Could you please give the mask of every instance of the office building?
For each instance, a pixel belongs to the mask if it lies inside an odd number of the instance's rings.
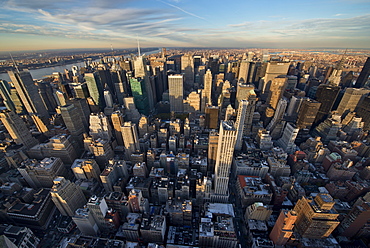
[[[112,128],[108,118],[104,113],[100,112],[101,113],[92,113],[90,116],[90,120],[89,133],[92,138],[96,140],[100,138],[109,141],[112,139]]]
[[[133,78],[131,76],[129,80],[130,84],[133,98],[134,98],[135,105],[138,110],[140,114],[148,115],[152,109],[152,106],[150,105],[149,98],[148,85],[147,87],[146,81],[149,79],[145,78],[146,79],[140,78]]]
[[[85,197],[81,189],[73,183],[63,177],[58,177],[54,179],[54,184],[52,188],[50,193],[52,198],[52,200],[62,215],[67,216],[74,216],[77,209],[83,207],[87,202]]]
[[[3,124],[16,144],[20,145],[22,144],[28,149],[33,147],[38,144],[38,142],[31,134],[24,121],[16,114],[12,111],[7,110],[3,110],[0,114],[0,119]]]
[[[123,126],[121,126],[122,138],[123,136],[125,150],[127,154],[127,156],[131,156],[131,154],[135,153],[135,152],[140,150],[137,131],[136,126],[137,125],[131,122],[124,122]]]
[[[108,164],[105,168],[100,175],[100,179],[102,183],[104,188],[107,193],[115,191],[122,191],[122,186],[124,185],[120,185],[120,182],[126,183],[128,179],[128,171],[126,163],[124,160],[109,160]]]
[[[246,100],[241,100],[238,105],[239,105],[235,127],[237,130],[237,134],[235,148],[237,150],[241,150],[242,146],[242,140],[244,132],[244,127],[246,112],[249,102]]]
[[[45,158],[40,161],[28,159],[22,162],[18,170],[30,186],[35,189],[42,188],[51,188],[55,182],[53,180],[58,176],[67,176],[67,172],[65,167],[61,159],[56,157]]]
[[[337,111],[339,115],[342,115],[346,113],[355,111],[355,109],[359,103],[362,97],[370,92],[370,90],[361,88],[355,89],[357,88],[346,88],[345,92],[340,102],[336,111]]]
[[[289,117],[294,120],[297,116],[299,112],[300,107],[302,103],[306,98],[298,96],[292,96],[291,98],[286,112],[288,117]]]
[[[352,209],[345,217],[341,222],[338,227],[338,230],[341,235],[344,236],[351,238],[355,236],[362,227],[364,227],[370,218],[370,202],[361,202],[361,200],[357,200]]]
[[[218,142],[217,155],[215,167],[215,194],[213,198],[216,203],[218,201],[223,202],[227,202],[229,193],[228,189],[228,185],[233,155],[236,139],[237,132],[232,121],[222,121],[220,125],[219,138]]]
[[[219,108],[220,107],[216,106],[207,105],[205,108],[205,128],[213,129],[217,129],[219,117]]]
[[[317,114],[321,105],[321,103],[317,101],[309,99],[310,98],[300,98],[303,99],[301,106],[300,106],[297,120],[296,125],[298,129],[310,129],[313,124]]]
[[[266,68],[263,78],[263,83],[260,82],[259,86],[259,90],[260,90],[262,94],[266,94],[269,91],[271,82],[273,79],[282,75],[284,76],[287,75],[290,64],[291,63],[281,62],[277,62],[273,61],[275,62],[268,62],[265,68]]]
[[[363,123],[364,121],[364,125],[363,129],[366,130],[370,130],[370,95],[367,95],[362,98],[357,107],[356,110],[357,115],[362,118]]]
[[[297,214],[295,211],[283,210],[282,210],[279,215],[278,219],[277,219],[273,228],[269,236],[276,246],[284,246],[293,234],[293,229],[297,218]]]
[[[188,89],[192,88],[192,87],[194,83],[194,63],[193,56],[190,54],[184,54],[186,55],[181,56],[181,73],[184,74],[184,78],[185,88]],[[169,84],[170,86],[170,81]]]
[[[72,104],[68,104],[70,105],[59,106],[57,110],[58,113],[61,114],[64,123],[70,133],[72,137],[79,141],[82,141],[83,137],[83,133],[85,133],[89,130],[86,130],[82,119],[83,117],[80,111]]]
[[[183,105],[184,85],[184,79],[183,75],[169,75],[168,78],[169,93],[170,111],[173,112],[183,112]]]
[[[294,230],[296,231],[304,238],[320,239],[328,237],[340,223],[337,219],[339,215],[333,207],[335,203],[332,197],[328,194],[319,193],[314,199],[310,198],[303,197],[299,199],[295,206],[293,210],[297,213],[297,217]]]
[[[370,73],[370,57],[368,57],[363,67],[359,76],[356,81],[355,85],[353,86],[356,88],[361,88],[365,86],[369,79]]]
[[[118,111],[113,112],[111,116],[111,120],[113,125],[114,134],[118,146],[123,146],[123,138],[122,133],[121,126],[123,126],[124,120],[122,112],[120,110],[116,110]]]
[[[13,84],[22,103],[26,110],[33,119],[39,131],[42,133],[48,132],[47,125],[48,127],[48,119],[50,116],[44,103],[40,96],[38,87],[34,82],[32,76],[28,70],[18,71],[8,71],[9,76]],[[34,119],[33,116],[38,116],[39,118]]]
[[[202,90],[201,107],[201,112],[204,113],[205,113],[205,109],[207,105],[211,105],[212,107],[212,84],[213,80],[211,71],[212,70],[208,69],[205,74],[204,77],[204,89]]]
[[[283,148],[285,152],[289,153],[293,153],[296,147],[296,146],[294,143],[298,133],[299,129],[292,123],[290,123],[288,122],[285,127],[283,134],[283,136],[278,140],[278,144]]]
[[[72,218],[77,227],[83,235],[91,236],[95,236],[99,233],[99,229],[91,213],[90,209],[85,206],[86,207],[80,208],[78,208],[75,212],[75,214]]]
[[[316,126],[320,123],[325,120],[332,109],[332,108],[339,93],[340,89],[340,87],[331,85],[322,84],[318,86],[315,97],[316,101],[320,102],[321,104],[315,119],[314,124]]]
[[[72,165],[71,168],[74,175],[76,179],[89,179],[94,178],[98,181],[100,182],[100,170],[99,166],[94,159],[76,159]]]
[[[286,87],[287,79],[285,76],[281,76],[272,79],[268,90],[269,94],[266,102],[276,111],[277,105],[282,96],[284,92]]]
[[[103,197],[91,196],[86,205],[89,210],[89,214],[93,214],[92,215],[101,233],[104,233],[108,231],[110,226],[105,219],[105,217],[108,211],[108,207],[106,202],[104,198]]]
[[[89,94],[93,101],[95,105],[99,107],[100,110],[103,110],[105,108],[104,93],[104,87],[100,79],[98,72],[93,72],[95,73],[85,73],[84,76],[89,93]]]

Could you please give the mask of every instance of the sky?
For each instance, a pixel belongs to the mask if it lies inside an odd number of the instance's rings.
[[[0,0],[0,51],[11,51],[80,48],[129,48],[136,47],[138,38],[142,47],[214,47],[239,48],[370,48],[370,0],[312,0],[308,1],[286,0],[141,0],[57,0]]]

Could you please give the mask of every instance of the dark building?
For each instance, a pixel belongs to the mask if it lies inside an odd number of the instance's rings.
[[[321,105],[314,121],[314,125],[316,126],[326,118],[330,112],[338,95],[340,88],[339,86],[338,86],[322,84],[320,85],[319,85],[317,90],[316,93],[316,100],[321,103]]]
[[[318,112],[321,105],[321,103],[317,101],[309,99],[305,99],[307,100],[303,101],[299,111],[297,122],[297,128],[301,129],[305,128],[309,129],[312,125],[316,117]]]
[[[366,61],[358,78],[354,86],[356,88],[360,88],[364,87],[368,80],[370,75],[370,57],[368,57]]]

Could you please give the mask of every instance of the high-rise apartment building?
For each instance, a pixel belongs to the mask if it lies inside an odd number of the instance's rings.
[[[295,229],[302,237],[316,239],[327,238],[334,230],[340,223],[337,219],[339,215],[333,207],[335,203],[332,197],[328,194],[324,194],[320,193],[314,199],[310,198],[303,197],[299,199],[295,206],[293,210],[297,213],[297,219],[295,223]]]
[[[52,188],[50,193],[52,198],[52,200],[62,215],[67,216],[74,216],[76,210],[84,206],[87,202],[85,197],[80,187],[73,183],[63,177],[58,177],[54,179],[54,184]]]
[[[215,192],[214,197],[210,197],[215,201],[226,202],[228,199],[228,185],[233,157],[234,150],[235,146],[237,132],[232,121],[222,121],[220,125],[219,138],[218,142],[217,157],[215,167]]]
[[[184,81],[183,75],[169,75],[168,78],[169,93],[170,111],[177,112],[183,112],[183,105],[184,85]]]
[[[298,134],[299,129],[292,123],[290,123],[288,122],[285,127],[283,134],[283,136],[278,140],[278,144],[283,148],[285,152],[289,153],[293,153],[295,146],[294,142]]]
[[[364,87],[367,82],[368,82],[370,74],[370,57],[368,57],[366,61],[358,78],[357,79],[354,87],[356,88],[360,88]]]
[[[38,142],[31,134],[24,121],[17,114],[12,111],[7,110],[3,110],[0,114],[0,119],[3,124],[9,133],[14,142],[19,145],[22,144],[27,148],[29,149],[38,144]]]
[[[348,111],[349,112],[350,112],[354,111],[357,106],[363,95],[368,94],[370,90],[361,88],[346,88],[345,92],[340,102],[336,111],[337,111],[339,115],[342,115]]]

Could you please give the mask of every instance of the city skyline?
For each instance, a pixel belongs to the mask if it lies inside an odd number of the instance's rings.
[[[73,2],[69,0],[54,2],[39,0],[28,2],[16,0],[2,0],[2,7],[3,11],[0,15],[0,37],[2,41],[1,51],[38,50],[47,49],[88,48],[122,48],[135,47],[138,38],[142,47],[236,47],[240,48],[257,47],[284,48],[370,48],[368,41],[370,37],[370,14],[368,14],[370,3],[365,0],[332,0],[304,2],[294,2],[290,0],[278,1],[234,1],[225,3],[218,0],[210,2],[202,0],[195,4],[188,0],[177,0],[133,1],[127,0],[106,3],[98,0]]]

